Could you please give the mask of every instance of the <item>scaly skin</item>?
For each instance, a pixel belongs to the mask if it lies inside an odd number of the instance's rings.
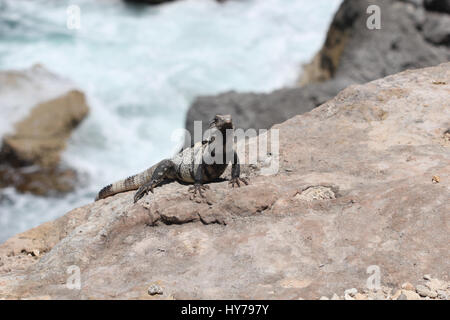
[[[193,192],[193,196],[204,196],[203,192],[210,187],[202,185],[215,180],[220,177],[228,166],[225,153],[222,156],[222,163],[214,163],[208,164],[203,161],[193,161],[201,159],[206,154],[211,154],[210,147],[214,150],[212,146],[214,140],[214,136],[208,140],[197,143],[192,147],[181,151],[172,158],[163,160],[155,165],[140,173],[106,186],[101,190],[96,198],[96,201],[120,193],[132,190],[138,190],[134,197],[134,202],[136,202],[149,192],[153,192],[153,188],[165,181],[172,181],[176,180],[182,182],[195,184],[188,189]],[[216,115],[211,124],[210,129],[217,129],[216,134],[222,134],[223,147],[225,147],[226,139],[226,129],[233,129],[233,124],[230,115]],[[236,152],[232,149],[233,154],[232,175],[230,182],[232,187],[240,187],[240,182],[248,184],[247,180],[240,177],[240,163]]]

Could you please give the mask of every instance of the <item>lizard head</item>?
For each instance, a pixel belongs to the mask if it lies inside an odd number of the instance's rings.
[[[227,129],[232,129],[234,128],[231,115],[216,115],[210,124],[210,128],[212,128],[214,127],[221,131],[225,131]]]

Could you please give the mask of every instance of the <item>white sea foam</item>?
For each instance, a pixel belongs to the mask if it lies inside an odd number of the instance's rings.
[[[13,234],[59,216],[77,206],[90,202],[99,188],[106,184],[142,170],[162,158],[170,156],[177,142],[171,141],[171,133],[184,125],[185,112],[195,96],[203,94],[212,94],[232,89],[240,91],[267,91],[295,83],[301,64],[307,62],[320,47],[324,39],[328,25],[341,0],[263,0],[230,1],[220,4],[212,0],[184,0],[153,7],[134,7],[119,1],[48,1],[0,0],[0,69],[24,69],[37,62],[71,80],[86,93],[91,110],[90,115],[74,133],[64,156],[65,162],[79,170],[84,178],[76,191],[62,198],[42,198],[30,195],[19,195],[11,189],[3,190],[12,201],[3,201],[0,205],[0,242]],[[79,6],[81,10],[81,30],[66,29],[66,9],[69,4]],[[5,127],[11,124],[12,116],[0,124]]]

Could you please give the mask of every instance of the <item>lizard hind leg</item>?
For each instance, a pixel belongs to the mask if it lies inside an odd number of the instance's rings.
[[[169,174],[173,168],[173,163],[169,160],[162,160],[158,165],[154,171],[150,180],[146,183],[142,185],[134,195],[134,204],[145,195],[148,194],[149,191],[153,193],[153,188],[160,184],[170,176]]]

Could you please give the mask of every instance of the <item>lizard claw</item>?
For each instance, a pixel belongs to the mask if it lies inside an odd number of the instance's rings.
[[[135,203],[145,195],[147,195],[149,191],[153,193],[153,186],[151,185],[142,185],[135,194],[134,197],[134,203]]]
[[[229,183],[234,188],[236,184],[238,188],[239,187],[242,185],[240,185],[240,181],[244,183],[246,185],[248,185],[249,184],[247,180],[248,179],[237,177],[236,178],[232,178],[229,182]]]
[[[192,186],[187,190],[193,192],[191,199],[193,199],[197,194],[201,197],[204,198],[205,196],[203,193],[204,190],[210,189],[208,185],[206,185],[196,184]]]

